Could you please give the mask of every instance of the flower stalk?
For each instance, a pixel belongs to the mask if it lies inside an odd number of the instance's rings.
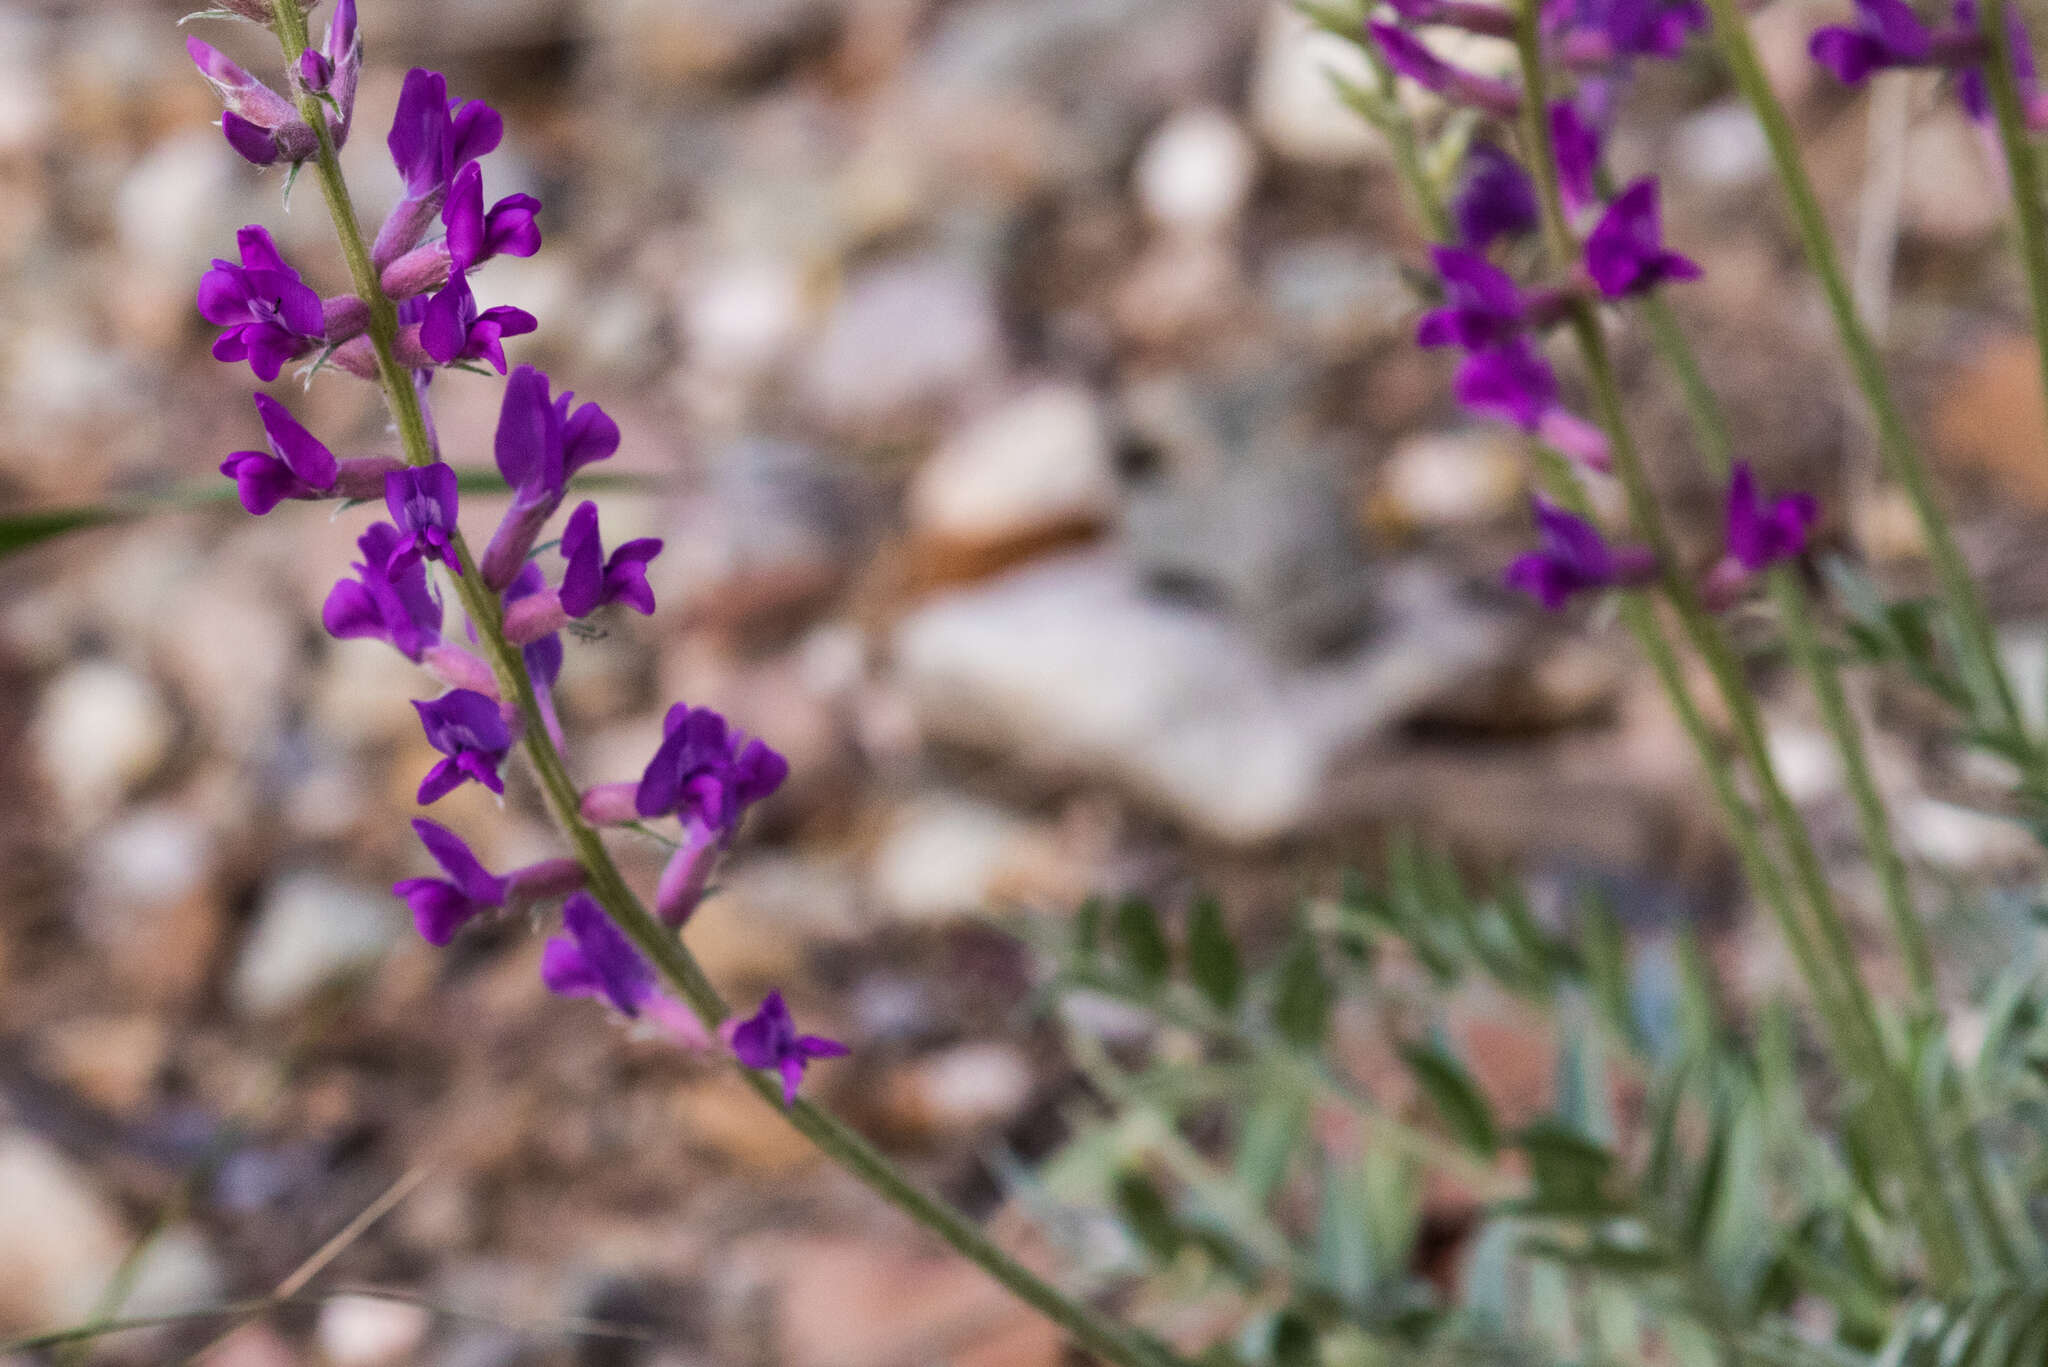
[[[449,529],[454,590],[473,624],[501,694],[526,721],[521,742],[552,818],[572,846],[592,897],[712,1035],[732,1017],[731,1009],[686,946],[645,907],[625,879],[596,830],[582,815],[578,791],[551,736],[522,652],[505,636],[503,607],[458,530]],[[1179,1355],[1144,1332],[1115,1322],[1084,1302],[1065,1294],[1015,1260],[968,1218],[911,1181],[867,1141],[829,1113],[803,1098],[786,1105],[779,1081],[766,1071],[742,1068],[748,1084],[821,1152],[1058,1325],[1088,1350],[1122,1367],[1186,1367]],[[295,102],[316,136],[315,168],[356,293],[367,308],[366,336],[375,361],[375,373],[398,431],[404,462],[422,468],[438,460],[420,393],[396,354],[398,317],[358,223],[321,102],[316,95],[299,92]],[[295,66],[309,46],[305,13],[294,0],[277,0],[271,24],[287,63]]]

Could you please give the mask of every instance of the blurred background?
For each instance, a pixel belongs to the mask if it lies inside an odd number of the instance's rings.
[[[755,819],[689,940],[735,997],[784,985],[806,1025],[855,1046],[809,1085],[936,1186],[1031,1247],[997,1172],[1052,1145],[1079,1085],[1029,1011],[1033,962],[985,913],[1065,914],[1090,893],[1145,892],[1170,907],[1206,887],[1252,932],[1410,828],[1475,865],[1603,891],[1639,937],[1704,924],[1737,993],[1772,992],[1787,976],[1771,935],[1752,926],[1683,739],[1626,643],[1604,618],[1549,618],[1496,586],[1528,532],[1519,441],[1456,414],[1443,361],[1410,346],[1420,254],[1382,144],[1328,88],[1356,55],[1260,0],[361,0],[368,61],[346,165],[373,226],[398,189],[382,145],[402,71],[426,63],[507,116],[486,189],[543,198],[541,255],[491,264],[478,294],[535,312],[541,331],[507,348],[617,416],[642,494],[605,497],[607,532],[663,536],[654,618],[615,616],[571,648],[559,699],[583,782],[636,777],[674,700],[716,706],[790,756],[793,780]],[[268,1293],[368,1209],[318,1284],[405,1287],[435,1307],[347,1298],[267,1314],[207,1351],[212,1367],[567,1364],[1055,1367],[1058,1337],[812,1155],[728,1075],[540,991],[533,927],[494,926],[437,952],[417,942],[388,883],[429,869],[405,824],[427,753],[406,700],[430,685],[388,649],[326,639],[317,610],[370,514],[289,503],[260,522],[219,506],[98,527],[0,560],[0,1335],[82,1320],[122,1270],[131,1313]],[[0,497],[9,509],[64,507],[173,488],[259,441],[246,370],[212,362],[191,295],[241,223],[264,221],[317,287],[345,284],[318,193],[234,158],[182,45],[177,3],[0,4]],[[1779,0],[1755,19],[1764,54],[1801,120],[1828,200],[2036,703],[2048,692],[2047,441],[1994,165],[1949,98],[1914,76],[1850,97],[1808,69],[1804,36],[1833,9]],[[1924,574],[1910,519],[1880,480],[1815,291],[1782,226],[1761,140],[1708,65],[1646,71],[1626,102],[1615,165],[1664,175],[1668,236],[1707,276],[1670,292],[1768,485],[1820,492],[1828,545],[1907,593]],[[2027,836],[1982,810],[2000,777],[1944,745],[1940,711],[1904,687],[1866,687],[1880,777],[1932,886],[2033,877]],[[1765,668],[1775,749],[1841,863],[1842,889],[1876,925],[1832,755],[1803,700]],[[1719,551],[1719,514],[1669,390],[1625,341],[1639,429],[1702,563]],[[503,811],[472,786],[435,809],[496,868],[554,851],[534,793],[515,777]],[[394,448],[367,387],[335,374],[281,394],[342,455]],[[500,383],[451,373],[432,392],[450,460],[485,466]],[[176,1361],[226,1324],[104,1342],[105,1361]],[[1495,1081],[1548,1085],[1511,1023],[1481,1019]],[[263,32],[209,21],[191,27],[269,80],[277,64]],[[651,885],[660,851],[624,843],[628,869]]]

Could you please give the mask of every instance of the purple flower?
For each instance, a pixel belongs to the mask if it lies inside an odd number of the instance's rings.
[[[1697,0],[1549,0],[1543,15],[1545,30],[1556,36],[1565,61],[1580,66],[1602,66],[1629,57],[1673,58],[1679,55],[1690,33],[1704,29],[1706,14]]]
[[[507,365],[500,340],[536,331],[537,321],[530,313],[512,306],[497,306],[480,312],[465,276],[452,269],[446,285],[427,301],[420,326],[419,343],[428,356],[442,365],[477,359],[488,361],[497,372],[504,375]]]
[[[1403,76],[1452,103],[1473,107],[1503,119],[1512,119],[1520,106],[1520,92],[1514,85],[1502,79],[1463,70],[1443,60],[1404,28],[1373,19],[1366,27],[1390,67]]]
[[[1662,244],[1655,177],[1645,177],[1634,182],[1611,204],[1587,238],[1585,253],[1587,271],[1605,297],[1616,298],[1649,290],[1665,280],[1694,279],[1701,274],[1699,266],[1684,256],[1666,249]]]
[[[452,270],[462,273],[498,254],[530,258],[541,246],[541,236],[534,217],[541,204],[536,197],[522,193],[505,196],[485,211],[483,204],[481,166],[473,161],[456,172],[441,213],[446,230],[446,244]]]
[[[639,538],[619,546],[607,560],[600,541],[597,504],[586,500],[573,511],[562,534],[560,550],[567,563],[561,583],[560,600],[569,617],[582,618],[607,603],[622,602],[644,615],[652,615],[655,601],[646,579],[646,566],[663,547],[659,538]]]
[[[286,498],[321,498],[334,488],[340,465],[329,449],[293,418],[285,406],[261,392],[253,398],[264,429],[269,452],[241,451],[233,453],[220,467],[221,473],[236,480],[238,496],[246,510],[255,515],[264,515]]]
[[[614,926],[596,901],[585,892],[570,896],[563,909],[563,926],[568,935],[551,938],[543,948],[542,979],[548,990],[560,996],[604,998],[625,1017],[635,1017],[658,996],[654,969],[636,947]]]
[[[1438,25],[1458,28],[1466,31],[1504,39],[1512,39],[1514,31],[1514,14],[1506,7],[1477,0],[1389,0],[1390,5],[1405,23],[1413,25]]]
[[[201,280],[196,297],[200,315],[223,330],[211,348],[215,359],[231,362],[246,359],[256,376],[267,383],[276,379],[284,364],[310,353],[323,338],[324,324],[320,298],[282,257],[265,228],[250,224],[237,232],[240,264],[216,258]]]
[[[406,879],[393,885],[393,892],[408,902],[420,935],[431,944],[446,945],[464,925],[484,913],[525,905],[574,892],[583,885],[585,873],[577,861],[557,858],[526,866],[502,877],[489,873],[459,836],[432,821],[416,817],[411,823],[420,840],[447,876]]]
[[[1796,558],[1805,551],[1810,530],[1820,514],[1817,498],[1807,492],[1796,492],[1766,504],[1747,462],[1734,463],[1727,499],[1727,549],[1730,556],[1751,572],[1760,572],[1774,562]]]
[[[503,593],[508,620],[529,615],[527,611],[514,612],[515,605],[524,603],[536,605],[543,620],[540,625],[514,632],[508,625],[507,636],[522,646],[525,665],[537,688],[546,690],[558,679],[564,660],[564,651],[557,632],[569,615],[558,610],[559,598],[547,585],[545,576],[539,566],[529,561]]]
[[[1926,64],[1933,51],[1933,34],[1904,0],[1856,0],[1854,27],[1826,26],[1811,34],[1808,54],[1845,84],[1857,85],[1878,69]]]
[[[402,536],[396,527],[380,522],[372,524],[357,542],[364,559],[353,566],[358,578],[339,580],[327,596],[322,612],[323,626],[337,639],[370,638],[384,640],[416,663],[439,642],[443,609],[432,593],[424,564],[416,558],[391,570]]]
[[[550,400],[548,377],[528,365],[514,369],[506,386],[495,437],[494,455],[500,472],[515,496],[483,556],[484,581],[502,589],[519,572],[540,530],[563,501],[569,479],[583,467],[611,456],[620,444],[618,425],[594,403],[572,409],[573,392],[567,391]]]
[[[407,902],[420,935],[432,945],[446,945],[461,927],[481,914],[503,908],[511,889],[510,879],[490,874],[460,837],[434,822],[415,818],[411,824],[423,844],[447,876],[443,878],[420,877],[395,882],[392,891]]]
[[[457,527],[458,487],[454,470],[441,461],[422,467],[406,466],[388,473],[385,483],[385,502],[401,536],[392,557],[391,570],[424,558],[445,562],[458,577],[463,571],[459,558],[453,554],[453,538]]]
[[[1481,251],[1499,238],[1520,236],[1536,230],[1540,219],[1534,189],[1526,172],[1512,156],[1489,142],[1473,143],[1467,152],[1463,173],[1450,207],[1460,246]]]
[[[482,101],[450,101],[444,74],[414,67],[405,76],[387,145],[410,198],[419,199],[446,191],[455,171],[495,149],[503,137],[503,121],[496,111]]]
[[[1453,381],[1454,394],[1461,405],[1478,414],[1534,431],[1545,412],[1555,405],[1558,394],[1557,376],[1529,339],[1517,336],[1472,352],[1459,366]]]
[[[502,118],[482,101],[450,102],[443,74],[416,68],[407,72],[387,144],[405,185],[405,194],[388,215],[373,244],[372,261],[380,271],[415,246],[441,206],[456,173],[497,146],[503,135]]]
[[[1597,201],[1596,178],[1602,142],[1597,129],[1583,117],[1572,100],[1558,100],[1550,106],[1550,127],[1559,176],[1559,189],[1567,212],[1574,215]]]
[[[1429,250],[1444,288],[1445,306],[1425,314],[1418,322],[1416,340],[1423,347],[1457,346],[1470,351],[1508,340],[1521,331],[1526,317],[1525,301],[1512,279],[1478,252],[1437,245]]]
[[[1558,405],[1558,387],[1554,371],[1526,336],[1517,336],[1472,352],[1460,365],[1453,379],[1453,394],[1464,407],[1479,415],[1511,423],[1535,435],[1570,458],[1592,469],[1606,471],[1612,457],[1604,432]]]
[[[421,805],[431,804],[467,780],[476,781],[495,793],[503,794],[503,783],[498,771],[511,748],[512,736],[497,701],[471,689],[455,689],[430,702],[414,701],[428,742],[445,757],[430,770],[418,789],[417,800]]]
[[[1958,77],[1958,96],[1967,114],[1978,123],[1987,123],[1994,117],[1982,65],[1989,56],[1989,42],[1983,38],[1974,0],[1956,0],[1952,11],[1957,28],[1936,33],[1932,39],[1936,60],[1961,68]],[[2048,125],[2048,100],[2041,91],[2029,33],[2019,7],[2007,5],[2006,18],[2012,68],[2026,124],[2036,131]]]
[[[634,794],[634,810],[643,818],[675,814],[684,828],[684,839],[661,874],[656,895],[656,912],[667,924],[680,925],[691,915],[702,896],[718,856],[730,842],[747,808],[772,794],[788,776],[788,761],[760,740],[747,738],[713,710],[676,704],[664,719],[664,740],[647,767]]]
[[[333,143],[338,150],[347,143],[363,58],[363,46],[358,32],[355,0],[338,0],[320,48],[302,53],[299,71],[301,83],[310,92],[325,96],[336,112],[329,125]]]
[[[292,102],[270,88],[208,44],[195,37],[186,38],[187,53],[224,104],[221,127],[230,146],[245,159],[257,165],[269,165],[281,159],[299,163],[317,152],[317,137]]]
[[[741,1063],[750,1068],[775,1070],[780,1073],[785,1107],[793,1104],[806,1069],[811,1060],[844,1056],[850,1051],[844,1044],[819,1036],[798,1034],[792,1017],[779,991],[769,992],[754,1015],[743,1020],[728,1020],[719,1031]]]
[[[1505,583],[1536,598],[1547,610],[1558,611],[1573,594],[1601,588],[1642,584],[1655,575],[1655,560],[1647,550],[1634,547],[1611,547],[1593,525],[1539,496],[1533,504],[1543,546],[1518,558],[1506,570]]]

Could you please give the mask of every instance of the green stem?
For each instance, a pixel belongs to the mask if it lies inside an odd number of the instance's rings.
[[[1570,321],[1593,388],[1599,420],[1609,437],[1615,474],[1622,484],[1632,521],[1658,561],[1663,588],[1687,637],[1705,661],[1730,712],[1739,745],[1807,904],[1811,925],[1795,930],[1801,918],[1788,902],[1775,908],[1842,1057],[1862,1078],[1885,1112],[1877,1137],[1894,1160],[1938,1283],[1952,1287],[1967,1268],[1966,1245],[1937,1160],[1903,1079],[1890,1062],[1871,999],[1813,841],[1775,771],[1757,703],[1734,652],[1679,567],[1678,552],[1633,442],[1601,323],[1591,304],[1581,299],[1572,305]],[[1576,262],[1577,249],[1561,204],[1548,118],[1537,3],[1525,0],[1517,8],[1516,44],[1523,78],[1522,124],[1542,209],[1546,241],[1556,270]]]
[[[1920,522],[1941,591],[1961,631],[1963,642],[1993,694],[1989,701],[2013,736],[2026,734],[2021,713],[1999,658],[1994,626],[1937,499],[1930,476],[1916,448],[1886,376],[1874,342],[1857,313],[1852,294],[1785,109],[1764,75],[1740,9],[1741,0],[1708,0],[1715,39],[1739,89],[1760,122],[1807,257],[1819,278],[1855,379],[1872,411],[1887,468],[1904,488]],[[1985,5],[1987,23],[1994,8],[2003,13],[2001,0]]]
[[[526,720],[522,745],[539,780],[546,804],[585,870],[588,889],[621,931],[642,951],[710,1033],[714,1033],[731,1011],[689,950],[645,908],[611,858],[597,831],[581,816],[579,792],[545,728],[520,650],[502,632],[502,611],[458,533],[453,552],[462,571],[452,581],[502,691]],[[1003,1251],[974,1222],[910,1181],[864,1138],[806,1099],[783,1108],[779,1083],[764,1071],[743,1068],[748,1084],[821,1151],[1062,1328],[1088,1350],[1124,1367],[1181,1367],[1182,1360],[1166,1346],[1057,1290]],[[373,267],[318,99],[301,93],[297,105],[318,136],[317,170],[353,282],[371,312],[370,337],[385,398],[395,418],[406,462],[422,466],[435,460],[417,390],[392,350],[397,314]],[[293,0],[276,0],[274,28],[290,67],[308,45],[305,14]]]
[[[2010,180],[2020,238],[2020,254],[2027,281],[2044,397],[2048,397],[2048,222],[2044,222],[2039,174],[2013,69],[2012,36],[2008,28],[2009,0],[1984,0],[1979,7],[1979,23],[1992,55],[1981,68],[1989,91]]]

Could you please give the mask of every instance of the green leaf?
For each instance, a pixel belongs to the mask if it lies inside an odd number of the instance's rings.
[[[1556,1121],[1545,1120],[1525,1128],[1516,1138],[1516,1145],[1528,1159],[1537,1194],[1530,1206],[1540,1213],[1583,1218],[1596,1217],[1611,1213],[1612,1205],[1603,1189],[1615,1159],[1605,1148]]]
[[[0,556],[11,555],[47,540],[81,529],[123,520],[136,514],[119,505],[109,504],[0,515]]]
[[[1599,1009],[1622,1039],[1640,1044],[1640,1031],[1634,1013],[1630,989],[1626,940],[1618,921],[1603,901],[1589,896],[1583,902],[1579,924],[1579,938],[1586,969],[1588,990]]]
[[[1327,1030],[1334,1001],[1334,991],[1322,968],[1315,943],[1305,931],[1296,936],[1280,966],[1271,1010],[1273,1023],[1286,1040],[1304,1049],[1319,1048]]]
[[[1103,903],[1100,898],[1092,897],[1084,901],[1076,911],[1072,924],[1072,946],[1077,958],[1085,961],[1095,954],[1100,944]]]
[[[1242,974],[1238,951],[1228,932],[1220,902],[1212,896],[1196,898],[1191,912],[1188,936],[1189,972],[1196,986],[1216,1009],[1227,1014],[1235,1008],[1241,992]]]
[[[1143,1174],[1128,1169],[1118,1175],[1114,1190],[1114,1197],[1119,1213],[1130,1232],[1155,1259],[1162,1263],[1172,1261],[1187,1239],[1173,1215],[1170,1205],[1156,1184]]]
[[[1499,1140],[1489,1103],[1461,1062],[1431,1045],[1405,1045],[1400,1055],[1455,1139],[1483,1156],[1492,1157],[1498,1152]]]
[[[1166,981],[1171,962],[1170,950],[1156,912],[1148,901],[1136,897],[1123,899],[1116,908],[1111,929],[1124,965],[1138,981],[1148,987],[1156,988]]]
[[[1303,1094],[1291,1087],[1283,1092],[1270,1092],[1258,1098],[1246,1115],[1235,1161],[1237,1179],[1256,1204],[1263,1206],[1284,1179],[1289,1161],[1305,1136],[1309,1102]]]

